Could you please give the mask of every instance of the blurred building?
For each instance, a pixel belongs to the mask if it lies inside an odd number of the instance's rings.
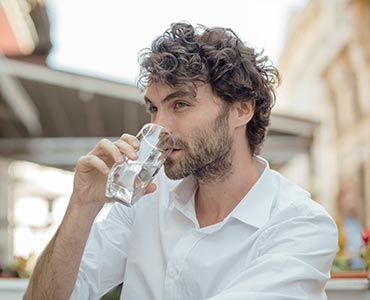
[[[47,56],[52,47],[49,33],[50,29],[48,15],[43,0],[0,0],[0,267],[12,260],[15,240],[24,244],[26,249],[36,249],[35,243],[45,246],[45,235],[54,230],[59,199],[69,193],[67,188],[58,189],[55,185],[61,180],[70,185],[71,173],[56,172],[56,169],[72,170],[79,156],[91,149],[101,137],[114,137],[126,132],[135,133],[149,119],[142,107],[140,94],[136,87],[129,85],[51,69],[47,64]],[[16,161],[27,161],[41,165],[20,164]],[[55,167],[51,169],[42,166]],[[56,177],[50,177],[54,173]]]
[[[296,13],[291,20],[285,46],[279,65],[283,80],[279,93],[279,101],[277,110],[300,116],[319,124],[314,133],[310,155],[312,163],[309,181],[311,191],[316,199],[327,207],[334,214],[337,208],[336,201],[340,183],[350,181],[356,184],[360,192],[362,211],[361,221],[370,225],[370,70],[370,0],[311,0],[303,11]],[[297,167],[292,174],[299,174]]]

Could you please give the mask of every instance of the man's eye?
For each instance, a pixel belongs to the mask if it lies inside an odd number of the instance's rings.
[[[174,108],[177,109],[179,109],[190,106],[186,103],[184,102],[177,102],[174,104]]]
[[[149,113],[153,113],[157,112],[157,107],[153,106],[149,106],[151,107],[146,107],[146,109]]]

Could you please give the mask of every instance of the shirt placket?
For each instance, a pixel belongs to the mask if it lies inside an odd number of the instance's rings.
[[[185,286],[183,281],[187,279],[183,275],[184,268],[186,265],[186,259],[189,254],[194,247],[206,234],[194,229],[189,232],[182,237],[176,245],[168,260],[165,276],[164,285],[164,300],[189,300],[185,298],[187,294],[184,290]]]

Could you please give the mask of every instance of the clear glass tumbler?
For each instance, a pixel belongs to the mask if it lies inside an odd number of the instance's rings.
[[[105,192],[106,196],[127,206],[130,206],[143,196],[147,187],[159,170],[167,157],[173,149],[174,145],[174,140],[171,134],[163,127],[159,125],[149,123],[144,126],[136,136],[140,143],[140,147],[137,151],[138,159],[134,160],[126,159],[122,164],[114,164],[109,173]]]

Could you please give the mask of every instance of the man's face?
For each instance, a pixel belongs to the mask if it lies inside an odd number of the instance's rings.
[[[219,115],[205,127],[194,128],[186,139],[180,137],[176,138],[176,148],[180,148],[183,152],[183,156],[176,158],[170,157],[166,160],[164,165],[166,174],[170,179],[180,179],[193,174],[198,180],[203,181],[217,180],[224,178],[231,166],[230,152],[231,146],[231,139],[229,135],[228,114],[221,111]]]
[[[145,96],[147,109],[152,114],[152,122],[161,124],[171,131],[175,138],[175,149],[167,159],[164,165],[165,171],[167,176],[172,179],[180,179],[193,174],[200,181],[220,181],[227,176],[231,168],[231,148],[232,140],[229,128],[229,115],[227,107],[222,101],[214,95],[208,85],[198,86],[196,96],[188,91],[175,89],[163,84],[153,83],[148,88]]]

